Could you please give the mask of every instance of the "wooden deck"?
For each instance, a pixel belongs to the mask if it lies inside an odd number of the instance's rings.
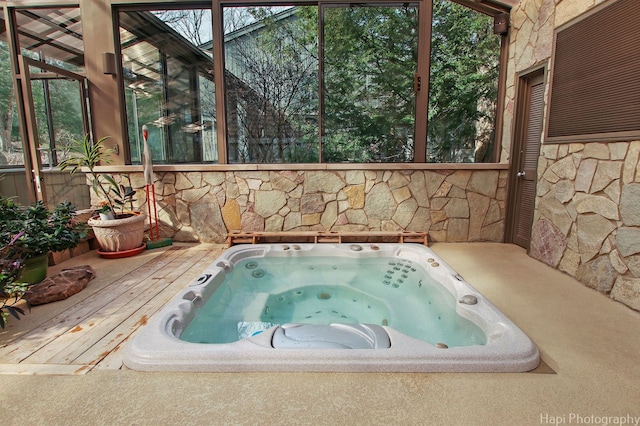
[[[98,291],[84,298],[78,296],[79,300],[43,323],[11,340],[0,341],[0,374],[84,374],[95,369],[109,369],[116,370],[122,368],[122,345],[156,312],[189,283],[198,277],[203,270],[222,252],[224,246],[198,245],[175,245],[167,248],[155,257],[141,257],[140,263],[133,262],[131,270],[121,271]],[[103,279],[108,272],[101,275],[100,266],[96,266],[97,275]],[[28,313],[20,322],[28,322],[30,318]]]

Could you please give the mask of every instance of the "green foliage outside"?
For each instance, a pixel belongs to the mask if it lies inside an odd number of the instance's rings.
[[[325,162],[404,162],[413,160],[413,138],[415,118],[415,98],[413,90],[414,75],[417,69],[418,11],[415,6],[396,7],[369,7],[327,8],[325,15],[325,36],[324,55],[325,77],[325,116],[323,153]]]
[[[447,0],[435,0],[433,14],[428,125],[427,162],[460,162],[461,158],[456,158],[456,151],[465,150],[475,152],[474,162],[488,161],[493,144],[500,56],[500,37],[492,33],[492,18]]]
[[[301,7],[294,18],[282,19],[271,8],[253,8],[249,10],[255,20],[265,24],[265,28],[255,31],[233,46],[227,46],[227,56],[245,52],[232,70],[247,87],[238,88],[242,109],[228,99],[227,110],[240,110],[238,122],[246,141],[246,158],[236,158],[241,162],[298,162],[317,161],[318,122],[323,122],[322,162],[405,162],[413,160],[415,121],[414,74],[417,68],[418,8],[405,5],[369,7],[326,7],[324,18],[324,73],[323,110],[318,110],[317,87],[319,52],[317,41],[318,7]],[[447,0],[434,0],[428,122],[427,162],[489,161],[493,143],[500,55],[500,37],[492,34],[492,18]]]
[[[49,100],[49,106],[51,114],[52,129],[47,133],[39,135],[41,146],[50,148],[51,138],[53,138],[56,147],[63,151],[76,140],[84,135],[84,130],[81,106],[82,98],[78,82],[74,80],[58,79],[48,82]],[[43,129],[42,134],[47,129],[46,120],[46,110],[42,110],[36,118],[38,122],[39,129]],[[46,83],[43,81],[33,81],[34,90],[38,90],[39,94],[34,96],[40,102],[40,96],[44,96],[44,88]]]
[[[19,139],[18,121],[15,107],[15,97],[12,74],[10,63],[9,51],[6,43],[0,41],[0,165],[9,164],[23,164],[24,160],[21,154],[15,152],[22,149]]]

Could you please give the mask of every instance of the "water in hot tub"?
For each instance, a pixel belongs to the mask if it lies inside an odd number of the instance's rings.
[[[309,256],[305,257],[263,257],[246,259],[238,262],[209,300],[200,308],[180,336],[182,340],[200,343],[229,343],[261,332],[273,326],[286,323],[328,324],[335,323],[368,323],[391,327],[403,334],[434,344],[445,343],[450,347],[486,344],[486,337],[480,328],[455,312],[456,299],[443,285],[435,281],[418,262],[395,257],[355,258]]]

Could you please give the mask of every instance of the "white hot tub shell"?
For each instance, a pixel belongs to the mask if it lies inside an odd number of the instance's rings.
[[[204,271],[200,278],[183,290],[137,332],[125,348],[124,364],[131,369],[146,371],[238,372],[245,371],[406,372],[525,372],[536,368],[539,363],[539,353],[535,344],[511,321],[432,251],[426,246],[415,244],[301,244],[267,244],[236,246],[227,250]],[[408,336],[387,325],[355,325],[311,326],[302,324],[285,324],[275,325],[253,336],[229,343],[192,343],[180,339],[181,333],[194,317],[196,312],[212,295],[239,261],[249,258],[260,258],[267,256],[347,256],[394,257],[418,262],[425,267],[427,273],[455,297],[457,314],[477,325],[486,335],[486,345],[459,346],[447,348]]]

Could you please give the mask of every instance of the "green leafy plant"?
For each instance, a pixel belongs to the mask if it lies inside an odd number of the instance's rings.
[[[130,211],[134,209],[133,202],[135,201],[134,197],[136,192],[131,185],[129,175],[122,175],[122,178],[126,180],[127,184],[117,183],[111,176],[103,174],[102,176],[108,183],[110,187],[109,191],[113,205],[117,209],[122,213],[127,205]]]
[[[10,315],[19,321],[20,315],[24,316],[25,312],[18,304],[23,298],[23,296],[27,289],[27,283],[17,282],[24,267],[21,249],[15,246],[16,241],[22,236],[22,232],[12,237],[10,241],[0,247],[0,328],[4,328]],[[26,300],[27,308],[29,305]]]
[[[133,211],[134,196],[136,192],[131,186],[128,174],[122,177],[127,180],[128,185],[119,183],[110,175],[96,172],[96,167],[101,164],[110,164],[110,156],[114,150],[105,148],[104,142],[109,137],[104,137],[93,143],[88,134],[81,140],[79,140],[67,147],[70,157],[60,162],[59,166],[62,171],[69,170],[72,175],[82,168],[88,169],[92,189],[97,196],[103,198],[106,205],[114,217],[122,217],[126,205]],[[99,210],[104,212],[104,207]]]
[[[66,201],[59,204],[52,211],[48,210],[41,201],[29,206],[20,206],[8,198],[0,196],[0,242],[8,251],[8,256],[12,258],[19,253],[22,259],[32,258],[53,251],[60,251],[77,246],[82,239],[86,236],[87,230],[86,224],[75,221],[75,208],[70,202]]]

